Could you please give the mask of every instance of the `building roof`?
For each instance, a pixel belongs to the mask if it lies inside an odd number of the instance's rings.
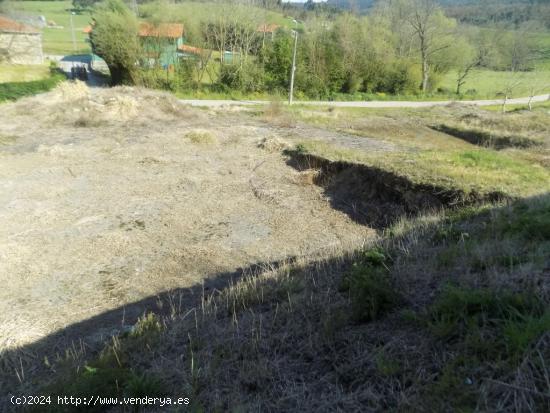
[[[139,26],[139,37],[151,37],[172,38],[176,39],[181,37],[184,33],[184,28],[183,24],[177,23],[161,23],[157,26],[151,24],[146,22],[142,22]]]
[[[40,32],[39,30],[33,27],[14,20],[10,19],[5,16],[0,15],[0,32],[14,33],[35,34],[39,34]]]
[[[281,26],[280,26],[276,24],[268,24],[266,23],[261,25],[257,27],[257,32],[264,33],[273,33],[277,31]]]
[[[178,47],[178,50],[185,53],[195,54],[198,55],[204,52],[208,52],[208,50],[193,46],[184,44]]]

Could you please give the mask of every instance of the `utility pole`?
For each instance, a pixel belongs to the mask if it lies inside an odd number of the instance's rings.
[[[73,51],[77,52],[76,51],[76,41],[74,29],[73,18],[74,12],[71,12],[70,17],[71,31],[73,47]]]
[[[293,101],[293,96],[294,82],[296,67],[296,58],[297,48],[298,34],[297,27],[294,31],[295,40],[294,43],[293,58],[291,72],[290,90],[289,93],[289,105],[292,105]],[[294,22],[297,26],[297,22],[295,19]]]

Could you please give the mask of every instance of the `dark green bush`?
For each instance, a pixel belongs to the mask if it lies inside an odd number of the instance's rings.
[[[57,72],[53,72],[49,78],[34,81],[24,82],[20,82],[0,83],[0,101],[16,100],[22,97],[29,96],[49,91],[55,87],[60,82],[65,79],[65,76]]]
[[[239,64],[223,65],[220,70],[219,81],[221,84],[230,89],[251,93],[265,91],[265,75],[261,66],[254,64],[246,63],[248,64]]]
[[[487,289],[469,289],[452,286],[448,286],[430,308],[430,325],[432,332],[442,339],[453,341],[462,341],[470,351],[481,352],[484,357],[492,357],[496,355],[503,357],[520,357],[534,341],[544,332],[550,330],[550,310],[537,296],[530,292],[515,293],[507,292],[497,292]]]
[[[385,314],[395,308],[399,301],[399,296],[392,286],[389,276],[389,271],[386,265],[387,259],[386,255],[381,251],[377,249],[373,249],[366,252],[362,258],[354,264],[350,272],[344,278],[341,285],[341,289],[349,292],[351,303],[353,320],[360,322],[365,322],[378,319]]]

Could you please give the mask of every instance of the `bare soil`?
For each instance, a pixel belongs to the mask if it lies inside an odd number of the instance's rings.
[[[213,276],[257,263],[274,262],[294,257],[326,257],[355,249],[367,239],[376,235],[375,231],[356,222],[344,212],[334,209],[320,187],[313,185],[307,171],[301,172],[288,165],[280,149],[287,133],[282,129],[269,126],[235,108],[200,109],[188,107],[163,94],[136,89],[90,89],[78,84],[65,84],[51,93],[0,106],[0,136],[9,137],[0,141],[0,283],[0,351],[33,342],[71,324],[172,289],[196,285]],[[209,132],[210,138],[203,142],[190,139],[194,131]],[[101,325],[95,333],[111,330],[112,326]]]

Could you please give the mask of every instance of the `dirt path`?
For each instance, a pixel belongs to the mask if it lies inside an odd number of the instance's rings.
[[[93,89],[67,85],[59,91],[0,106],[0,283],[0,350],[34,341],[71,324],[172,289],[200,284],[204,279],[256,263],[276,261],[295,256],[326,256],[354,248],[373,235],[373,231],[352,221],[346,214],[333,209],[319,188],[309,183],[307,176],[288,166],[280,150],[257,147],[262,138],[277,142],[278,132],[236,111],[207,111],[185,107],[169,96],[128,89]]]
[[[88,53],[83,55],[47,55],[46,58],[57,63],[58,67],[62,70],[69,79],[72,77],[72,73],[71,69],[74,67],[82,67],[86,69],[88,78],[86,82],[89,87],[102,87],[108,85],[107,78],[106,76],[101,76],[97,71],[92,69],[91,61],[91,57]]]
[[[294,105],[328,106],[339,107],[374,108],[417,108],[443,106],[455,103],[458,104],[482,106],[490,106],[502,104],[502,99],[494,99],[492,100],[472,100],[456,101],[452,100],[442,101],[350,101],[346,102],[342,101],[295,101]],[[184,99],[180,102],[194,106],[211,107],[217,107],[237,105],[245,106],[250,105],[261,105],[271,103],[268,101],[228,100],[202,100]],[[527,104],[529,101],[529,97],[522,97],[524,98],[509,99],[507,105]],[[546,101],[550,99],[550,94],[536,96],[531,99],[533,103]]]

